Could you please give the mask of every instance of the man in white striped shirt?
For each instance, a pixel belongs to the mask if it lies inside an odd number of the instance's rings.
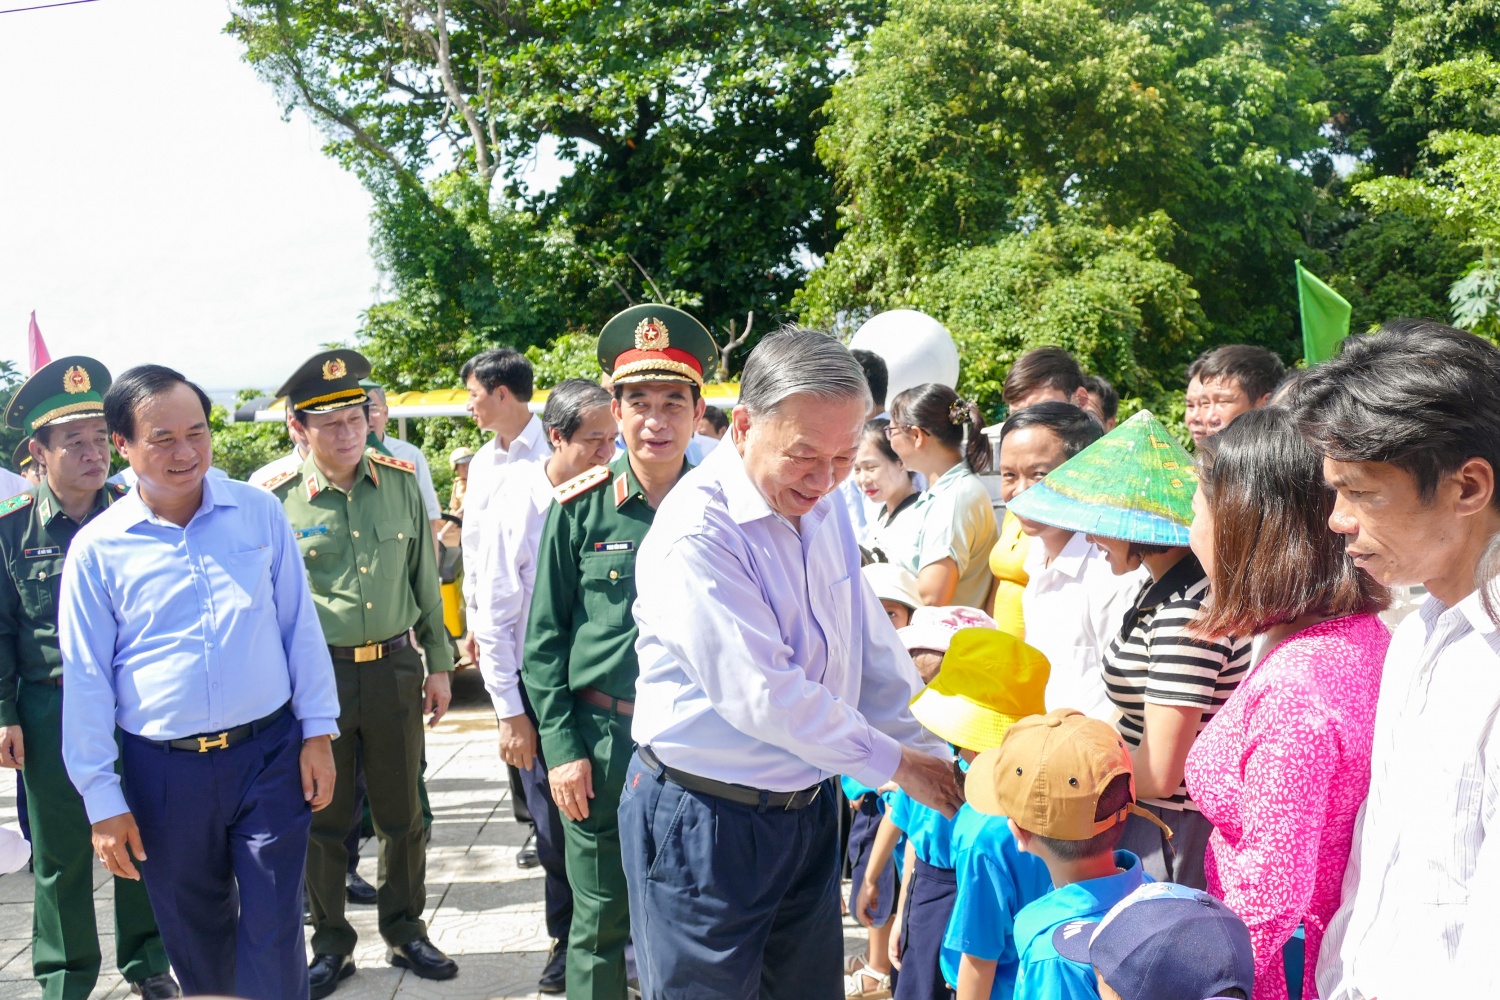
[[[1414,1000],[1442,996],[1500,996],[1500,965],[1493,954],[1500,930],[1500,632],[1482,601],[1478,576],[1486,550],[1500,534],[1500,499],[1494,478],[1500,465],[1500,350],[1475,336],[1429,321],[1401,320],[1373,335],[1349,338],[1340,356],[1311,370],[1296,390],[1295,405],[1304,434],[1324,456],[1325,477],[1339,495],[1330,521],[1359,567],[1386,585],[1422,584],[1430,594],[1419,613],[1403,621],[1389,649],[1377,709],[1370,792],[1358,819],[1340,908],[1328,926],[1317,962],[1317,983],[1324,1000]]]

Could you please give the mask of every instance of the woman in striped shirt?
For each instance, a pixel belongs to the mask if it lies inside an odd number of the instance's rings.
[[[1183,787],[1184,765],[1193,742],[1228,697],[1249,666],[1249,639],[1205,639],[1191,631],[1209,587],[1205,571],[1188,547],[1195,482],[1191,457],[1150,413],[1143,410],[1051,473],[1040,486],[1012,502],[1012,510],[1029,519],[1086,532],[1119,576],[1145,567],[1149,575],[1103,659],[1107,694],[1119,713],[1117,728],[1131,748],[1138,800],[1173,831],[1172,839],[1143,817],[1129,816],[1120,847],[1140,856],[1144,870],[1154,878],[1205,889],[1204,854],[1211,828]]]

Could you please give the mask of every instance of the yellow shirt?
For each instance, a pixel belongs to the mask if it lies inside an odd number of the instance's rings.
[[[1022,530],[1019,520],[1007,510],[1000,528],[999,539],[990,553],[989,564],[996,581],[994,604],[992,615],[1000,630],[1021,640],[1025,639],[1025,626],[1022,607],[1022,595],[1029,578],[1025,565],[1030,539]]]

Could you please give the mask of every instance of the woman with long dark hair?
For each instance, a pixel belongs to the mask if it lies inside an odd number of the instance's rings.
[[[923,475],[930,485],[913,510],[920,520],[916,556],[905,563],[918,576],[919,594],[927,605],[960,605],[983,609],[986,604],[993,579],[987,559],[999,535],[990,495],[977,475],[990,469],[990,453],[978,407],[960,398],[952,388],[936,383],[926,383],[904,391],[891,400],[888,434],[892,448],[908,470]]]
[[[1281,950],[1301,924],[1306,934],[1305,996],[1317,996],[1313,973],[1325,928],[1337,909],[1358,811],[1369,789],[1376,704],[1390,633],[1376,615],[1390,601],[1384,588],[1359,571],[1328,522],[1336,497],[1324,481],[1322,464],[1283,409],[1247,412],[1201,445],[1190,547],[1209,575],[1210,591],[1195,628],[1202,636],[1255,636],[1263,653],[1195,742],[1186,761],[1186,787],[1212,825],[1205,862],[1209,890],[1233,908],[1250,928],[1256,963],[1254,1000],[1285,1000],[1288,995]]]
[[[912,475],[892,448],[887,433],[889,419],[877,418],[866,423],[861,435],[852,473],[856,485],[869,501],[879,505],[878,511],[867,527],[863,545],[877,560],[907,566],[915,559],[919,518],[913,511],[920,495],[914,484]]]

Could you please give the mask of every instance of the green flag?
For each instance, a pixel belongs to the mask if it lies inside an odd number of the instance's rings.
[[[1306,269],[1299,260],[1295,263],[1305,359],[1309,366],[1332,358],[1342,340],[1349,334],[1352,307],[1342,296]]]

